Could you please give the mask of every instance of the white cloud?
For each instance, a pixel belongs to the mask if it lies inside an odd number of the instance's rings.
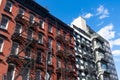
[[[102,26],[100,25],[104,24],[104,21],[103,21],[98,24],[96,25],[98,26]]]
[[[97,14],[95,15],[99,15],[99,19],[102,19],[110,16],[109,15],[108,9],[107,9],[103,7],[105,6],[101,5],[97,8]]]
[[[120,50],[116,50],[112,51],[112,54],[115,56],[120,56]]]
[[[84,17],[84,18],[88,19],[92,17],[94,15],[90,13],[88,13],[82,17]]]
[[[113,27],[114,27],[112,23],[109,24],[99,30],[98,33],[99,34],[104,38],[107,40],[110,40],[114,38],[115,36],[115,31],[113,31]]]

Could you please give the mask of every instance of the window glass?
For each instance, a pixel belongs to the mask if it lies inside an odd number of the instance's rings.
[[[38,50],[37,55],[36,61],[38,64],[41,63],[42,59],[42,53],[41,55],[42,51],[40,50]]]
[[[50,24],[48,24],[48,32],[52,33],[52,25]]]
[[[13,32],[17,33],[21,33],[22,29],[22,25],[18,23],[16,25],[15,31]]]
[[[9,22],[9,18],[8,18],[4,16],[2,16],[2,18],[0,28],[5,29],[7,29],[8,23]]]
[[[19,11],[18,14],[23,15],[24,15],[24,9],[20,8],[19,7]]]
[[[34,15],[32,14],[30,14],[30,18],[29,18],[31,23],[34,23]]]
[[[13,80],[14,70],[15,69],[14,65],[8,65],[7,78],[7,80]]]
[[[32,40],[32,35],[33,31],[30,29],[28,29],[28,31],[27,35],[29,40]]]
[[[14,55],[18,54],[19,46],[19,45],[17,42],[13,42],[12,45],[11,54]]]
[[[52,53],[48,53],[48,59],[47,57],[48,61],[48,64],[52,65]]]
[[[52,39],[50,38],[48,38],[48,48],[52,49]]]
[[[59,49],[60,51],[60,43],[58,41],[56,45],[58,51]]]
[[[41,33],[39,33],[39,38],[38,43],[43,44],[43,34]]]
[[[29,78],[30,72],[28,71],[30,71],[29,68],[27,68],[23,70],[22,76],[22,80],[29,80]]]
[[[31,48],[29,47],[27,47],[26,50],[25,55],[26,57],[30,57],[31,52]]]
[[[44,29],[44,21],[42,20],[40,20],[40,28]]]
[[[5,10],[9,12],[11,12],[12,8],[12,3],[9,1],[6,2]]]
[[[35,74],[35,80],[41,80],[41,71],[39,70],[37,70]]]

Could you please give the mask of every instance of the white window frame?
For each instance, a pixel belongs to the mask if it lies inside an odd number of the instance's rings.
[[[49,80],[50,74],[47,72],[45,76],[45,80],[48,80]],[[50,80],[52,80],[52,76],[51,76]],[[48,79],[46,79],[46,78],[47,78]]]
[[[40,28],[44,29],[44,20],[40,19],[39,23],[40,21]],[[42,21],[42,25],[41,23]]]
[[[13,73],[12,76],[12,80],[14,80],[15,76],[15,74],[16,68],[14,64],[9,64],[9,66],[13,66],[14,68],[13,72],[11,73]]]
[[[38,71],[39,72],[39,76],[40,80],[41,80],[41,70],[37,70],[36,69],[36,74],[37,72]],[[35,73],[35,80],[37,80],[36,76],[37,78],[38,76],[37,77]]]
[[[42,51],[40,50],[37,51],[37,56],[36,60],[38,60],[38,55],[40,52],[40,58],[39,56],[40,60],[39,63],[43,62],[42,61]]]
[[[32,49],[31,51],[32,48],[29,47],[28,46],[25,50],[26,50],[25,53],[25,57],[27,58],[31,58],[31,53]],[[26,56],[27,50],[29,48],[30,49],[29,52],[29,57],[27,54]]]
[[[38,43],[43,44],[43,35],[44,34],[40,33],[39,32]],[[41,40],[40,37],[40,36],[42,36]]]
[[[20,8],[19,9],[18,14],[22,15],[24,15],[25,11],[24,9]],[[20,11],[20,10],[24,12],[21,14]]]
[[[14,32],[17,33],[21,33],[22,31],[22,25],[20,23],[16,23],[16,26]],[[20,29],[19,32],[15,32],[16,28],[17,28],[17,24],[20,25]]]
[[[9,18],[5,16],[2,16],[1,25],[0,23],[0,28],[3,29],[7,30],[9,22]],[[3,17],[5,19],[7,19],[7,22],[4,27],[2,24]],[[2,27],[1,28],[1,26],[2,26]]]
[[[9,5],[10,9],[9,12],[12,12],[12,6],[12,2],[11,2],[7,0],[6,3],[5,7],[4,9],[7,10],[5,9],[7,6],[8,8],[7,3],[10,3],[11,4],[11,8]]]
[[[56,45],[57,45],[57,50],[60,50],[60,43],[58,41]]]
[[[32,23],[34,23],[35,17],[34,15],[30,13],[29,17],[29,21]],[[31,18],[32,18],[32,19],[31,20]]]
[[[31,69],[27,68],[23,70],[29,69],[28,70],[27,75],[24,75],[21,77],[26,76],[27,76],[27,80],[31,79],[30,78],[30,70]],[[22,80],[23,80],[23,79],[22,78]]]
[[[48,24],[48,32],[52,33],[53,31],[53,29],[52,24]]]
[[[30,34],[31,38],[30,40],[34,39],[33,38],[33,30],[31,29],[26,30],[29,32],[30,30],[31,32],[31,36]],[[29,36],[27,32],[27,38],[29,39]]]
[[[14,54],[17,55],[19,51],[19,43],[15,42],[12,43],[12,50],[11,48],[11,52],[14,47],[13,46],[14,46],[13,43],[18,45],[17,46],[17,47]],[[12,52],[11,54],[13,54]]]
[[[52,53],[48,53],[48,64],[52,65]]]
[[[48,43],[49,47],[48,45],[49,49],[52,49],[52,39],[50,38],[48,38]]]
[[[2,43],[0,48],[0,52],[2,52],[4,44],[4,38],[1,38],[0,36],[0,40],[2,40]]]

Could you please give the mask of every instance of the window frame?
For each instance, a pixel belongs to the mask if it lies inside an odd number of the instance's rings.
[[[25,50],[25,56],[26,58],[30,58],[31,56],[31,50],[32,52],[31,48],[32,49],[31,47],[27,47]]]
[[[53,29],[52,24],[49,23],[48,26],[48,32],[51,33],[53,32]]]
[[[52,49],[52,38],[49,37],[48,40],[48,48],[51,49]]]
[[[10,54],[13,55],[17,55],[19,51],[19,43],[15,42],[12,42],[12,45]],[[17,43],[17,47],[13,47],[15,43],[15,46]],[[15,53],[11,52],[15,49]]]
[[[29,18],[29,22],[34,23],[35,17],[35,15],[31,13],[30,12]]]
[[[0,52],[3,52],[4,42],[5,39],[1,37],[0,36],[0,40],[2,40],[2,43],[0,45]]]
[[[47,63],[51,65],[52,65],[52,53],[50,51],[47,56],[47,60],[48,58]]]
[[[44,20],[40,19],[39,22],[40,25],[39,26],[40,29],[44,29],[45,25],[44,27]]]
[[[39,33],[38,39],[38,43],[41,44],[45,43],[44,42],[44,41],[43,38],[44,40],[43,36],[45,36],[41,33]]]
[[[36,63],[40,64],[41,62],[42,64],[42,50],[37,50],[37,52]]]
[[[27,32],[27,39],[32,40],[33,38],[33,30],[32,29],[28,29]],[[29,36],[28,33],[30,32],[31,32]]]
[[[27,75],[22,74],[22,80],[28,80],[30,79],[30,70],[27,66],[26,70],[25,68],[23,73],[26,72],[28,73],[26,74]],[[26,76],[27,76],[27,77],[23,79],[23,75],[25,77]],[[29,71],[24,71],[27,70]],[[27,78],[28,79],[26,79],[26,78]]]
[[[38,78],[37,77],[39,76],[39,80],[41,80],[42,77],[41,77],[41,70],[36,70],[36,72],[35,72],[35,80],[38,80]],[[37,71],[39,71],[39,75],[38,74]],[[36,74],[37,74],[37,75]],[[38,76],[37,76],[38,75]]]
[[[15,28],[14,33],[21,33],[22,31],[22,24],[18,23],[16,23],[16,27]],[[18,28],[18,25],[20,27],[19,32],[17,32]]]
[[[10,19],[8,17],[4,16],[3,15],[0,23],[0,29],[2,29],[7,30],[9,22]],[[5,22],[5,24],[2,23],[4,23],[3,19],[8,21]],[[1,26],[2,26],[2,27],[1,28]]]
[[[60,50],[61,47],[59,42],[56,42],[56,50]]]
[[[8,67],[7,73],[8,74],[9,66],[12,66],[14,68],[12,72],[12,76],[11,80],[14,80],[15,74],[15,69],[16,69],[14,64],[9,64]],[[8,75],[7,76],[8,79]]]
[[[4,10],[8,12],[12,12],[12,4],[13,6],[12,2],[11,2],[7,0],[6,3],[5,8],[4,6]],[[6,5],[9,4],[10,4],[10,6]],[[8,9],[10,10],[7,10]]]
[[[18,15],[24,15],[25,14],[25,10],[23,8],[19,8]],[[22,13],[19,12],[22,11]]]

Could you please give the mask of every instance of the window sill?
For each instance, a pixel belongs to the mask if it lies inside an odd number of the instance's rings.
[[[0,55],[4,56],[3,52],[0,51]]]
[[[4,11],[10,14],[11,16],[12,14],[12,12],[5,9],[4,10]]]
[[[1,28],[0,29],[2,31],[8,33],[7,29]]]

